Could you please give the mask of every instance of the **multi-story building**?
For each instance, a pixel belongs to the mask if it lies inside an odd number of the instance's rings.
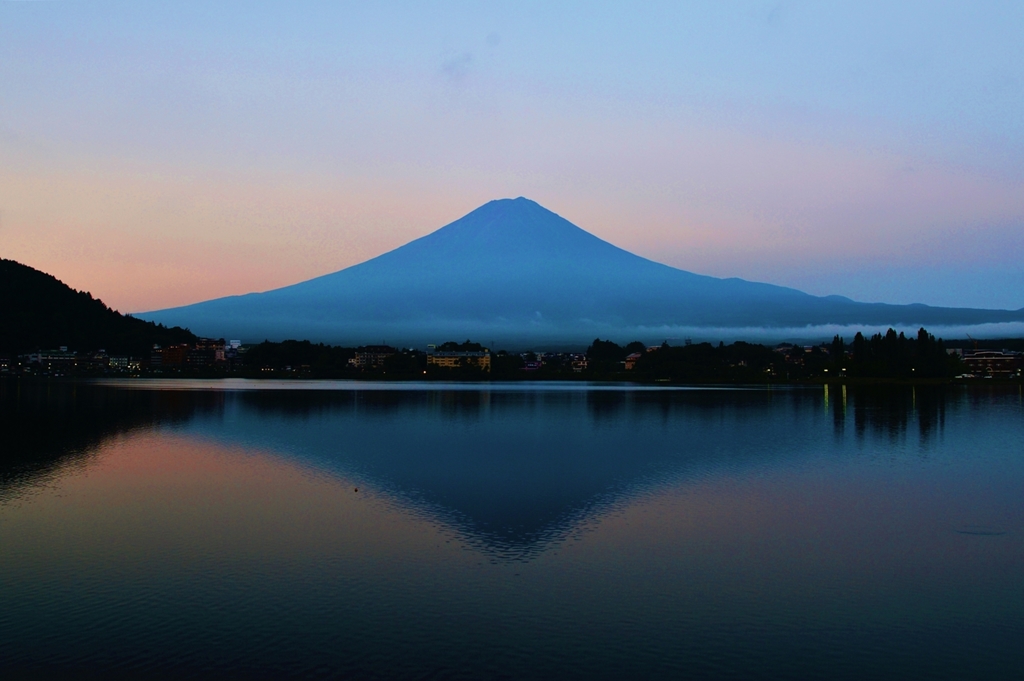
[[[225,351],[228,346],[226,342],[223,338],[219,339],[201,338],[196,341],[193,348],[189,350],[186,360],[189,365],[198,367],[203,366],[207,366],[226,361],[226,356]]]
[[[93,370],[105,371],[109,366],[109,361],[110,359],[105,350],[101,349],[100,350],[85,357],[83,362],[79,363]]]
[[[190,349],[187,345],[174,345],[159,350],[160,360],[159,364],[163,367],[180,367],[184,366]]]
[[[439,350],[434,346],[428,346],[427,364],[452,369],[466,367],[473,367],[487,372],[491,372],[491,356],[487,347],[480,350]]]
[[[360,369],[369,369],[381,367],[386,359],[396,354],[397,350],[392,347],[384,345],[372,345],[358,348],[353,358],[349,360],[349,364],[354,367]]]
[[[108,364],[109,368],[119,371],[124,371],[128,370],[131,359],[126,356],[110,356],[108,359]]]
[[[1018,375],[1024,365],[1024,357],[1019,353],[1002,350],[974,350],[963,352],[963,361],[973,374],[981,376],[1002,377],[1010,377]]]
[[[66,346],[62,346],[57,350],[42,350],[22,356],[23,364],[35,366],[38,370],[46,372],[61,372],[73,370],[78,365],[78,357],[76,352],[69,352]]]

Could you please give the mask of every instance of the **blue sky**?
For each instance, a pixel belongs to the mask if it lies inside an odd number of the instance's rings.
[[[645,3],[642,7],[601,3],[174,3],[0,2],[0,254],[44,269],[124,310],[149,309],[285,285],[360,262],[440,227],[493,198],[527,195],[602,238],[652,259],[701,273],[766,281],[864,300],[1017,308],[1024,304],[1024,3]]]

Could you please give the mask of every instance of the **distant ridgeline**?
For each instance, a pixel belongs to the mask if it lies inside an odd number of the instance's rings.
[[[111,352],[140,355],[148,353],[153,344],[170,345],[195,342],[196,336],[187,330],[177,327],[169,328],[119,313],[84,291],[76,291],[52,276],[11,260],[0,259],[0,353],[15,354],[65,346],[80,351],[93,351],[101,348]]]

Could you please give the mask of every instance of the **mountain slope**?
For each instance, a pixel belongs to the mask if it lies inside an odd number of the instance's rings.
[[[1024,312],[862,304],[838,296],[816,297],[789,288],[734,279],[722,279],[694,274],[642,258],[597,238],[526,198],[492,201],[451,224],[395,250],[345,270],[270,292],[232,297],[143,315],[148,319],[189,326],[205,332],[253,339],[299,337],[338,342],[358,342],[381,337],[420,342],[432,339],[462,337],[505,340],[584,339],[627,329],[681,327],[795,327],[830,324],[969,324],[1024,320]]]
[[[63,345],[77,351],[90,351],[102,348],[112,352],[143,355],[156,343],[164,345],[195,341],[194,334],[179,328],[168,329],[154,323],[119,314],[88,293],[74,290],[52,276],[12,260],[0,259],[0,353],[23,353],[38,349],[53,349]]]

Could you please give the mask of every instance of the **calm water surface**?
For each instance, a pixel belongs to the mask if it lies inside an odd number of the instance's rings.
[[[638,390],[620,386],[511,386],[151,382],[63,385],[0,380],[0,673],[8,678],[49,673],[101,678],[638,678],[1021,679],[1024,674],[1024,404],[1019,388],[940,389]]]

